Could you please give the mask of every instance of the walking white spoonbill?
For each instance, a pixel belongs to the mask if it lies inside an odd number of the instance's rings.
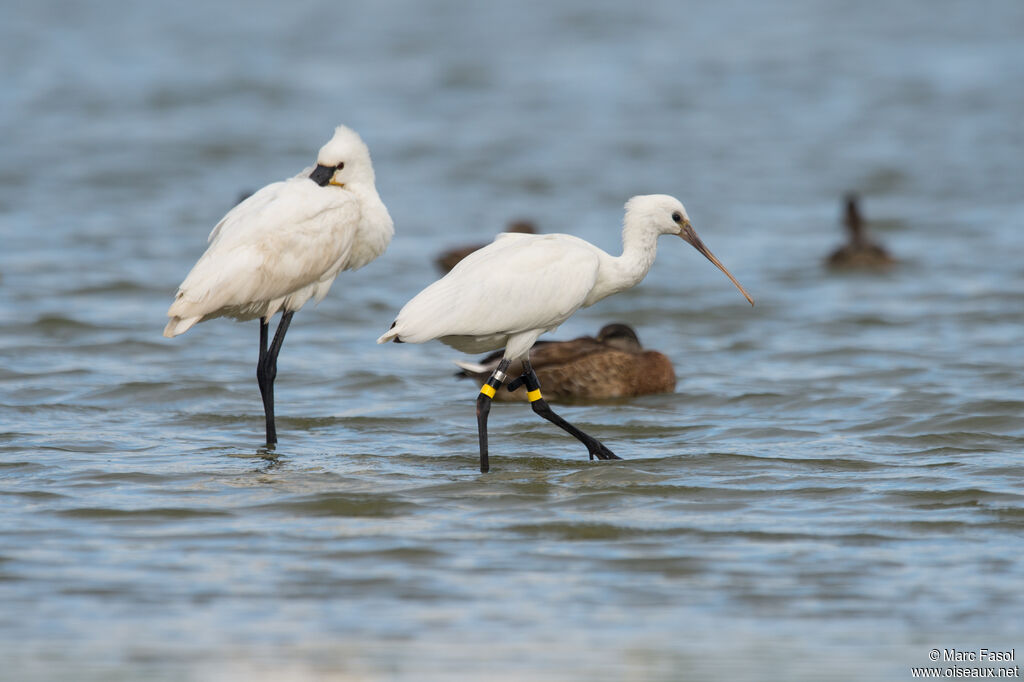
[[[260,344],[256,373],[265,411],[267,445],[276,443],[273,385],[277,372],[277,358],[293,315],[311,298],[321,301],[340,271],[362,267],[382,254],[393,236],[393,222],[375,187],[375,177],[368,148],[353,130],[339,125],[330,141],[319,150],[316,167],[309,167],[291,179],[267,185],[234,207],[214,228],[209,237],[209,247],[183,281],[170,308],[164,336],[172,337],[183,333],[197,323],[221,316],[241,320],[260,319]],[[279,310],[283,314],[268,349],[269,321]]]
[[[481,472],[489,470],[486,423],[494,393],[510,378],[506,371],[513,361],[522,361],[523,373],[509,384],[511,391],[525,384],[534,411],[580,440],[588,449],[591,459],[620,459],[612,451],[556,414],[542,397],[539,382],[529,362],[529,351],[542,333],[554,330],[577,310],[637,284],[644,278],[655,260],[657,238],[662,234],[680,235],[727,275],[753,306],[753,299],[695,234],[682,203],[668,195],[633,196],[625,205],[622,256],[614,257],[578,237],[562,234],[501,234],[490,245],[467,256],[445,276],[420,292],[401,309],[389,331],[378,339],[379,344],[387,341],[420,343],[436,339],[465,353],[477,353],[505,348],[503,359],[479,392],[477,408]]]

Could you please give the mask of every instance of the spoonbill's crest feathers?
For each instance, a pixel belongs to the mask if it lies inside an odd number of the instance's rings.
[[[689,223],[689,218],[685,208],[679,200],[669,195],[659,194],[639,195],[631,198],[625,203],[624,229],[656,230],[658,234],[679,234],[681,223]],[[678,221],[672,217],[678,213],[682,219]]]
[[[346,126],[341,125],[336,128],[333,138],[322,146],[318,153],[317,163],[324,166],[335,167],[344,164],[335,174],[335,179],[341,183],[357,182],[372,183],[376,181],[368,148],[358,134]]]

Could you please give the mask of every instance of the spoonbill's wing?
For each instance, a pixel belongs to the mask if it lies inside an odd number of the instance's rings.
[[[231,210],[210,234],[210,245],[183,282],[168,313],[170,317],[200,318],[226,314],[244,315],[249,308],[257,314],[261,305],[333,278],[343,267],[357,230],[360,217],[358,203],[349,192],[333,187],[320,187],[306,179],[298,178],[266,186]]]
[[[520,333],[527,330],[553,330],[581,306],[596,282],[600,265],[599,250],[582,240],[568,235],[541,235],[507,234],[466,257],[449,274],[427,287],[405,305],[396,318],[395,327],[382,338],[398,336],[403,340],[416,343],[447,336],[479,337]]]

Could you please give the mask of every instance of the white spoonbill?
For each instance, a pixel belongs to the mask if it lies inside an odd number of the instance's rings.
[[[465,353],[477,353],[505,348],[502,360],[481,389],[477,402],[481,472],[489,470],[486,424],[492,398],[509,376],[505,373],[513,361],[522,361],[523,373],[509,384],[510,391],[525,383],[533,411],[577,438],[587,447],[591,459],[619,459],[612,451],[553,412],[541,395],[539,381],[529,362],[529,351],[541,334],[555,329],[579,309],[637,284],[644,278],[655,260],[657,238],[664,234],[679,235],[723,271],[753,306],[754,300],[702,242],[693,229],[682,203],[668,195],[633,196],[625,205],[622,256],[614,257],[581,239],[565,234],[501,234],[489,245],[467,256],[442,278],[424,289],[402,308],[391,327],[378,341],[421,343],[436,339]]]
[[[241,320],[260,319],[260,341],[257,376],[265,411],[267,444],[276,444],[273,386],[277,371],[277,357],[293,315],[311,298],[321,301],[340,271],[362,267],[382,254],[393,236],[393,222],[376,189],[369,150],[355,131],[338,125],[332,138],[318,152],[316,165],[287,180],[266,185],[237,205],[215,226],[208,239],[210,245],[181,284],[167,314],[170,319],[163,334],[169,338],[183,333],[199,322],[222,316]],[[269,321],[279,310],[283,314],[268,349]]]

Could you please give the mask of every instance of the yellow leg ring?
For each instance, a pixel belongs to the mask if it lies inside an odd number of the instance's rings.
[[[493,398],[496,392],[494,388],[488,384],[484,384],[481,388],[480,392],[489,398]]]
[[[531,403],[541,399],[542,398],[540,389],[534,389],[536,390],[529,391],[527,395],[528,399]]]

